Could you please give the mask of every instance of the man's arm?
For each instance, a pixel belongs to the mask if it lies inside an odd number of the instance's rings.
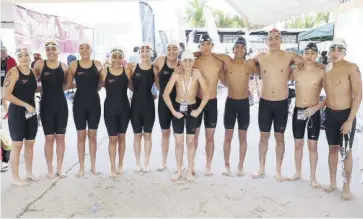
[[[198,110],[199,114],[201,113],[204,107],[205,107],[209,100],[210,95],[210,91],[209,90],[208,85],[205,79],[202,75],[199,70],[194,70],[194,73],[198,80],[200,86],[203,92],[203,98],[200,105],[199,106],[197,110]]]
[[[76,69],[77,65],[77,61],[72,61],[69,65],[67,73],[67,83],[65,89],[65,90],[72,89],[76,88],[76,84],[73,83],[74,76]]]
[[[228,68],[223,62],[223,66],[221,70],[220,71],[219,77],[222,84],[226,87],[228,87],[228,86],[226,78],[226,74],[228,74]]]
[[[326,65],[322,63],[316,62],[315,61],[315,65],[321,69],[324,70],[326,69]]]
[[[102,71],[103,67],[102,63],[100,61],[96,60],[94,60],[94,62],[99,73]],[[101,73],[99,77],[98,92],[101,88],[102,90],[103,85],[101,81],[102,81],[101,77]]]
[[[160,65],[161,67],[160,63],[162,62],[163,58],[167,59],[166,58],[165,56],[161,56],[157,57],[154,61],[153,65],[153,69],[155,76],[155,84],[156,88],[160,91],[159,75],[160,69]]]
[[[362,99],[362,82],[361,75],[359,67],[355,64],[353,64],[351,68],[350,79],[352,90],[353,95],[353,99],[351,109],[350,114],[348,118],[348,121],[352,122],[356,116],[357,113]]]
[[[173,74],[171,78],[167,84],[165,88],[164,92],[162,96],[166,104],[170,110],[173,115],[174,113],[175,115],[176,111],[173,106],[171,101],[170,94],[171,93],[174,86],[177,80],[180,75],[176,74]]]
[[[62,68],[64,72],[64,77],[63,90],[66,90],[67,88],[67,81],[68,73],[68,69],[65,63],[61,63]]]
[[[288,52],[291,57],[293,64],[297,65],[295,66],[303,65],[304,63],[304,62],[301,56],[300,56],[294,52]]]
[[[40,60],[36,61],[36,62],[34,66],[34,72],[36,76],[37,80],[39,80],[40,75],[42,70],[43,70],[44,65],[44,61],[43,60]]]

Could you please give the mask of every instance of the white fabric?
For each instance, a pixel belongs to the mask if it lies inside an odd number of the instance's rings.
[[[194,61],[194,53],[190,50],[186,50],[182,53],[181,60],[188,59],[193,59]]]
[[[291,16],[298,15],[306,13],[318,12],[327,11],[325,12],[332,11],[338,6],[338,0],[267,0],[226,0],[233,8],[247,20],[249,28],[253,29],[266,26],[288,18]]]

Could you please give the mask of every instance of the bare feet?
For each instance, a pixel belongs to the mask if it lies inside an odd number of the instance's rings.
[[[151,171],[151,170],[148,164],[146,164],[145,163],[144,168],[142,172],[145,173],[150,173]]]
[[[275,177],[278,182],[282,182],[287,180],[288,179],[280,174],[276,174]]]
[[[230,166],[229,165],[225,165],[225,169],[222,173],[222,175],[227,176],[231,176]]]
[[[67,176],[67,174],[61,170],[57,171],[57,176],[61,178],[66,178]]]
[[[243,165],[240,165],[236,168],[238,169],[237,176],[237,177],[241,177],[244,176],[243,167]]]
[[[116,173],[118,174],[116,175],[122,175],[124,173],[123,168],[124,167],[119,167]]]
[[[211,172],[211,168],[206,168],[206,171],[204,175],[207,176],[211,176],[214,174]]]
[[[320,188],[321,186],[315,179],[313,181],[312,179],[310,183],[313,188]]]
[[[301,174],[296,173],[296,174],[288,179],[290,181],[294,181],[300,179],[301,179]]]
[[[56,177],[53,171],[54,170],[48,170],[47,178],[48,177],[50,179],[54,179]]]
[[[84,176],[84,170],[80,169],[77,173],[76,176],[79,178]]]
[[[111,178],[116,178],[117,177],[117,173],[116,170],[111,170],[110,177]]]
[[[32,173],[28,173],[27,175],[27,179],[31,180],[32,181],[37,182],[40,180],[34,176],[33,175]]]
[[[142,172],[142,170],[140,166],[141,165],[137,165],[135,168],[135,172],[140,173],[138,172]]]
[[[190,183],[194,181],[194,179],[193,172],[192,174],[188,174],[187,179],[188,182]]]
[[[322,188],[325,192],[329,193],[333,192],[336,188],[336,185],[328,185],[330,186],[325,186]]]
[[[175,181],[179,180],[182,176],[182,171],[177,171],[177,173],[172,176],[171,181],[175,182]]]
[[[344,201],[348,201],[352,199],[352,195],[350,191],[350,186],[348,184],[344,184],[343,186],[342,199]]]
[[[162,172],[166,170],[167,168],[167,166],[162,167],[157,169],[158,172]]]
[[[18,179],[13,179],[12,185],[13,184],[19,187],[27,186],[29,183],[24,180],[20,178],[16,178]]]
[[[93,175],[97,175],[95,176],[100,175],[100,172],[96,172],[98,171],[95,169],[91,169],[91,173],[92,171]]]
[[[252,176],[253,179],[263,178],[265,175],[265,174],[264,170],[259,170],[259,172],[257,174],[253,175]]]
[[[237,177],[241,177],[245,175],[246,174],[242,171],[244,170],[238,170],[237,175]]]

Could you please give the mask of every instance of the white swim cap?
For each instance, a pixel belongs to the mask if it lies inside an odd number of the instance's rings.
[[[89,41],[85,40],[81,40],[78,45],[78,49],[81,45],[87,45],[92,48],[92,45]]]
[[[148,49],[152,50],[150,43],[146,42],[143,42],[140,47],[141,50],[143,47],[150,48]]]
[[[176,40],[172,40],[168,42],[167,47],[170,46],[175,46],[179,49],[180,49],[179,46],[179,42]]]
[[[49,40],[45,42],[45,48],[52,47],[56,47],[59,51],[59,46],[57,42],[54,40]]]
[[[338,47],[342,49],[347,50],[346,42],[342,39],[341,38],[337,38],[333,40],[329,48],[331,49],[332,48]]]
[[[29,54],[29,55],[31,54],[29,45],[28,45],[22,44],[24,45],[19,45],[16,49],[16,56],[20,55],[19,54],[24,52]]]
[[[186,50],[182,53],[181,60],[190,59],[194,60],[195,56],[194,58],[194,53],[190,50]]]
[[[114,54],[122,54],[123,57],[124,53],[122,49],[118,47],[115,47],[111,49],[110,53],[111,55]]]

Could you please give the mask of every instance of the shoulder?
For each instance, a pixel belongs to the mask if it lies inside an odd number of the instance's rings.
[[[165,61],[166,57],[167,56],[159,56],[154,60],[153,65],[156,66],[160,65],[161,63]]]
[[[347,61],[346,62],[345,66],[346,64],[346,66],[350,71],[351,72],[360,72],[360,70],[357,64]]]
[[[6,75],[8,77],[13,78],[17,78],[18,74],[19,76],[19,71],[17,67],[15,67],[17,66],[13,67],[10,69]]]
[[[65,63],[61,62],[61,66],[64,71],[68,70],[67,69],[67,65]]]
[[[102,63],[98,60],[94,60],[95,65],[98,66],[102,66]]]

